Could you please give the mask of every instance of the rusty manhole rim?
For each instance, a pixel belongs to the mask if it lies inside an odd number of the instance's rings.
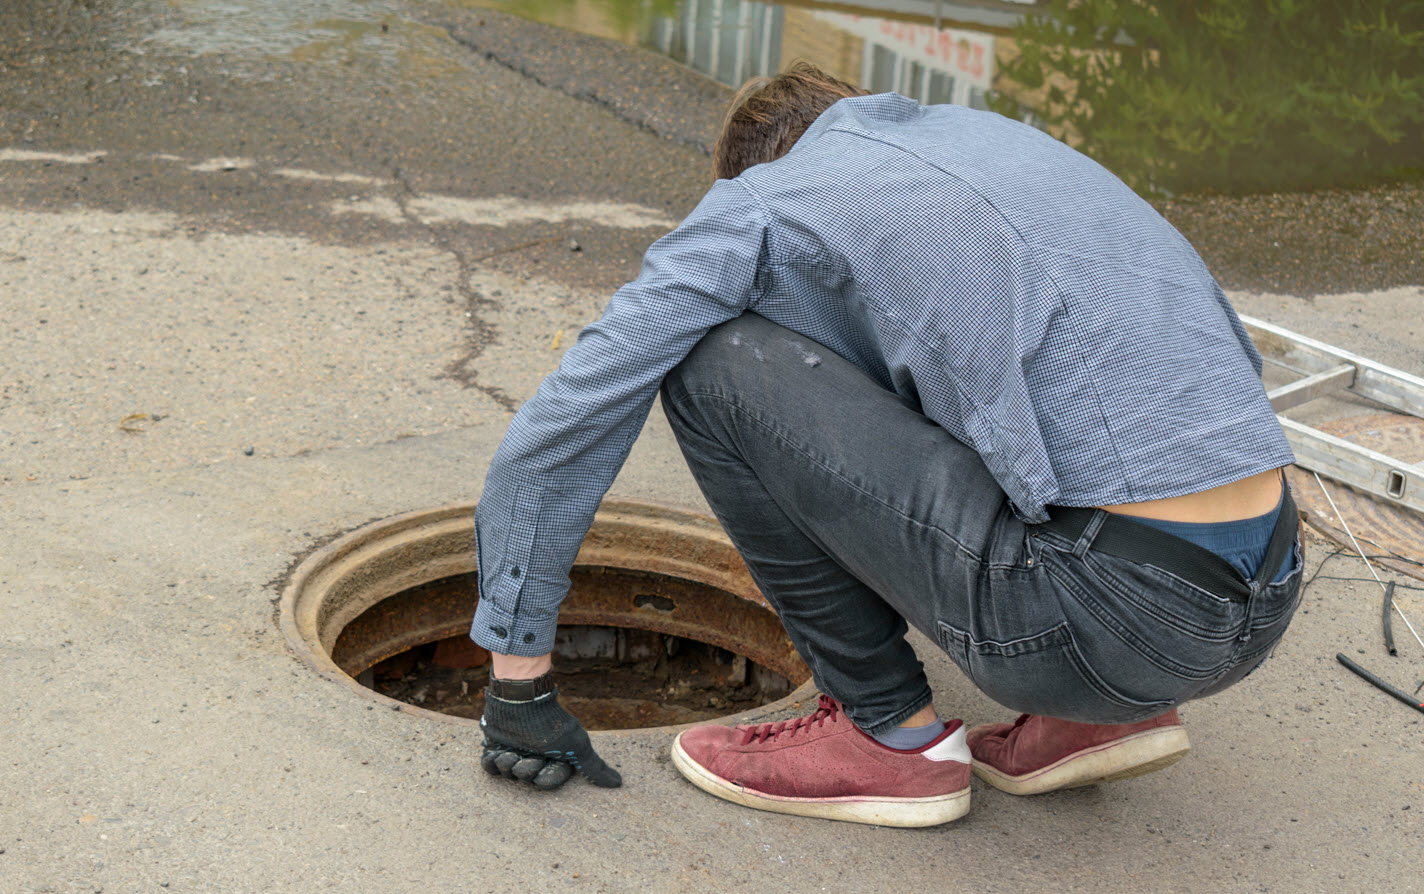
[[[360,684],[337,664],[330,652],[346,626],[379,602],[420,585],[476,571],[473,529],[474,504],[463,503],[409,512],[363,525],[308,555],[293,572],[279,602],[279,626],[297,657],[323,677],[389,709],[433,721],[478,729],[478,721],[426,709],[385,696]],[[603,567],[645,572],[715,588],[775,614],[752,580],[746,566],[715,518],[683,508],[633,499],[607,499],[599,506],[591,530],[575,561],[575,567]],[[752,723],[814,701],[817,692],[807,670],[805,681],[782,698],[748,710],[688,724],[590,731],[594,737],[632,733],[674,733],[701,723]],[[651,548],[672,538],[682,549]],[[625,625],[658,631],[656,623]],[[799,663],[788,638],[784,646]],[[758,661],[780,672],[777,662]],[[743,648],[722,646],[747,656]],[[332,599],[334,592],[350,596]]]

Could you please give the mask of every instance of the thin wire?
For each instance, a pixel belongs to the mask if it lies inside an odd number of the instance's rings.
[[[1318,581],[1343,581],[1349,584],[1368,584],[1371,578],[1341,578],[1334,575],[1326,574],[1314,579]],[[1411,587],[1407,584],[1396,584],[1395,589],[1413,589],[1413,591],[1424,592],[1424,587]]]
[[[1387,587],[1376,572],[1372,564],[1350,530],[1345,518],[1339,511],[1318,472],[1312,472],[1315,478],[1341,525],[1377,583],[1387,592]],[[1420,645],[1424,648],[1424,641],[1397,603],[1390,602]]]
[[[1366,578],[1349,577],[1337,576],[1320,576],[1313,579],[1346,582],[1363,582],[1368,583],[1372,579]],[[1400,590],[1424,592],[1424,587],[1420,587],[1401,584],[1397,584],[1396,590]]]
[[[1343,548],[1338,548],[1324,557],[1319,563],[1315,572],[1310,578],[1303,583],[1302,590],[1308,588],[1322,573],[1325,565],[1332,559],[1346,554],[1347,551]]]

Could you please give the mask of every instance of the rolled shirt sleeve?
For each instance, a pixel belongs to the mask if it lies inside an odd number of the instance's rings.
[[[583,330],[558,367],[516,415],[489,468],[475,519],[481,593],[470,634],[477,644],[499,653],[534,656],[552,651],[559,606],[570,586],[569,573],[598,504],[616,477],[645,422],[663,378],[713,326],[737,316],[755,305],[766,240],[767,217],[755,198],[737,181],[718,181],[690,216],[647,251],[639,277],[616,292],[601,318]]]

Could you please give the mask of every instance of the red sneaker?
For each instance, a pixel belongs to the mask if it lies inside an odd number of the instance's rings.
[[[1086,724],[1024,713],[1014,724],[1002,723],[977,726],[968,732],[967,740],[974,759],[973,773],[996,788],[1018,795],[1038,794],[1063,789],[1134,777],[1158,770],[1176,762],[1190,750],[1190,743],[1175,708],[1159,717],[1137,723],[1121,725]]]
[[[886,748],[856,727],[844,714],[838,701],[821,695],[817,711],[806,717],[748,727],[698,726],[680,733],[672,746],[672,762],[687,779],[709,794],[750,807],[783,813],[881,825],[912,827],[938,825],[958,818],[968,811],[970,795],[970,757],[961,720],[949,722],[944,733],[925,747],[908,752]]]

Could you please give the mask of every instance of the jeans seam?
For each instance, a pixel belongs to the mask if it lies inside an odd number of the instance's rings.
[[[1110,701],[1114,701],[1125,707],[1134,708],[1147,708],[1170,704],[1172,699],[1158,699],[1146,700],[1132,699],[1120,693],[1095,671],[1083,655],[1070,631],[1067,642],[1064,647],[1071,663],[1075,665],[1083,679],[1102,696]]]
[[[926,684],[923,692],[912,701],[909,705],[894,713],[888,718],[868,727],[858,727],[867,734],[873,736],[887,732],[901,725],[910,717],[933,702],[933,693]]]
[[[693,391],[683,386],[683,396],[674,398],[674,404],[682,404],[685,398],[708,398],[717,400],[750,421],[763,428],[790,450],[820,468],[852,489],[913,525],[937,533],[953,544],[957,550],[968,556],[975,562],[983,565],[985,559],[942,528],[928,524],[905,513],[876,495],[864,489],[824,462],[802,450],[779,430],[742,405],[718,393],[707,391]]]
[[[1126,632],[1121,624],[1080,585],[1069,577],[1054,575],[1051,568],[1048,574],[1055,577],[1064,590],[1098,620],[1124,646],[1167,672],[1187,680],[1197,681],[1210,678],[1220,672],[1219,668],[1190,668],[1173,661]],[[1229,642],[1234,636],[1220,642]]]
[[[1001,648],[997,653],[1000,657],[1010,658],[1034,653],[1061,646],[1063,641],[1047,641],[1051,634],[1059,634],[1061,640],[1071,641],[1072,637],[1068,622],[1062,621],[1040,632],[1007,640],[979,640],[966,630],[959,629],[945,621],[937,621],[939,625],[963,637],[967,649],[972,649],[982,655],[987,653],[979,647],[990,645]],[[1038,648],[1015,651],[1011,654],[1002,651],[1003,647],[1040,640],[1044,641],[1044,645]]]
[[[1193,628],[1193,633],[1208,634],[1212,631],[1182,616],[1167,610],[1158,603],[1142,600],[1136,596],[1131,585],[1124,581],[1099,558],[1095,556],[1091,565],[1084,556],[1084,567],[1106,583],[1116,593],[1131,602],[1141,610],[1166,623]],[[1142,567],[1151,569],[1153,573],[1164,575],[1178,584],[1219,602],[1230,601],[1172,573],[1149,563],[1142,563]],[[1049,547],[1060,553],[1067,550]]]
[[[1063,653],[1082,681],[1096,696],[1123,708],[1139,710],[1172,704],[1173,699],[1134,699],[1116,690],[1094,670],[1083,655],[1074,636],[1069,622],[1064,621],[1036,634],[1008,641],[978,640],[969,633],[943,621],[939,621],[941,645],[946,638],[954,641],[963,640],[965,659],[964,671],[976,687],[983,689],[983,685],[974,675],[970,652],[983,659],[996,659],[1007,661],[1026,655],[1054,651]],[[1028,640],[1041,640],[1043,647],[1009,654],[996,650],[985,650],[979,647],[984,645],[1003,646]]]
[[[1138,609],[1164,623],[1173,625],[1184,632],[1210,640],[1213,630],[1179,614],[1170,611],[1158,603],[1139,598],[1131,584],[1120,577],[1100,558],[1095,555],[1090,563],[1085,555],[1082,566],[1103,584],[1103,588],[1111,591],[1130,602]],[[1164,575],[1177,583],[1218,602],[1231,602],[1176,575],[1144,562],[1142,567],[1150,569],[1152,573]],[[1045,544],[1054,554],[1060,554],[1068,550],[1050,544]],[[1066,540],[1050,534],[1046,536],[1060,540],[1066,544]]]
[[[1128,581],[1123,580],[1104,563],[1095,558],[1091,563],[1085,558],[1083,563],[1085,569],[1101,580],[1104,589],[1109,589],[1120,597],[1130,602],[1139,610],[1164,623],[1172,625],[1185,632],[1210,640],[1213,629],[1169,610],[1159,603],[1140,598]],[[1217,599],[1222,597],[1207,593]],[[1156,567],[1148,565],[1153,569],[1160,572]],[[1168,575],[1179,581],[1175,575]],[[1204,593],[1208,592],[1197,588]]]

